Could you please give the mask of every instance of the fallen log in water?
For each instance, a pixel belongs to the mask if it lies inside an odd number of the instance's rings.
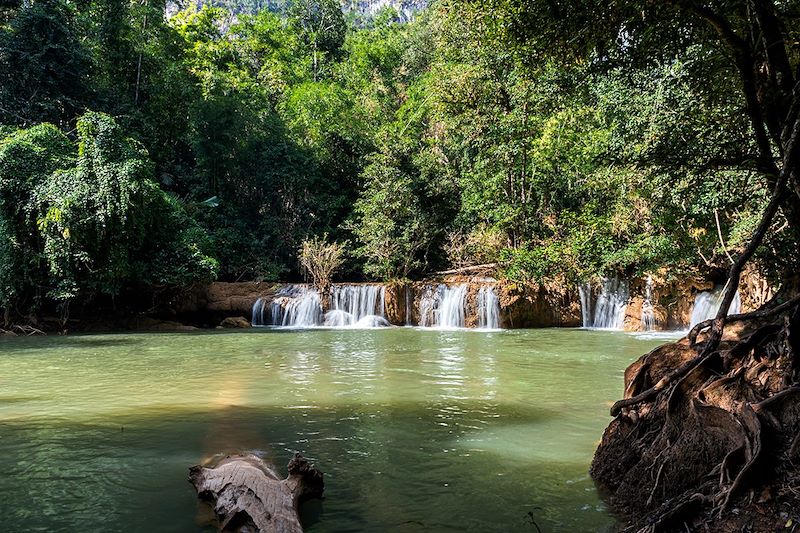
[[[321,497],[324,489],[323,474],[298,453],[288,463],[288,477],[282,480],[260,457],[252,454],[233,455],[225,456],[206,465],[197,465],[190,468],[189,481],[195,486],[199,498],[210,505],[213,509],[220,531],[247,532],[278,532],[283,533],[302,532],[298,511],[299,504],[308,499]]]

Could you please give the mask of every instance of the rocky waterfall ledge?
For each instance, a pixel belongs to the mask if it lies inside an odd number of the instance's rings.
[[[578,285],[566,282],[519,283],[484,277],[449,276],[409,282],[333,284],[337,295],[326,309],[320,307],[316,325],[353,325],[365,314],[376,317],[366,322],[385,321],[392,325],[477,328],[602,327],[629,331],[666,330],[686,330],[691,324],[696,302],[711,301],[722,286],[714,280],[700,278],[668,279],[655,274],[646,277],[621,280],[605,278]],[[288,294],[303,292],[305,285],[258,282],[229,283],[216,282],[197,287],[174,299],[160,315],[171,320],[202,327],[244,327],[250,322],[267,325],[276,324],[270,316],[270,310],[285,309]],[[746,312],[757,308],[771,297],[774,291],[756,274],[751,272],[743,277],[740,289],[740,311]],[[370,294],[369,310],[355,310],[365,305],[358,295]],[[255,318],[254,307],[257,302],[259,318]],[[341,298],[352,294],[353,301]],[[379,290],[364,291],[368,287]]]

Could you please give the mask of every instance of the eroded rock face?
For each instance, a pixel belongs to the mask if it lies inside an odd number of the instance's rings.
[[[260,298],[271,298],[282,285],[262,282],[215,282],[210,284],[195,287],[176,298],[169,306],[169,311],[175,318],[206,327],[213,327],[230,317],[250,317],[254,303]]]
[[[397,325],[406,325],[406,301],[407,293],[410,289],[407,284],[395,282],[386,285],[384,294],[385,302],[385,315],[390,324]]]
[[[652,293],[650,302],[653,310],[656,330],[688,330],[696,297],[702,292],[714,290],[717,284],[714,280],[696,277],[668,280],[665,272],[652,276]],[[774,294],[774,290],[760,273],[751,268],[745,271],[742,276],[739,291],[742,303],[741,312],[747,312],[757,309],[769,300]],[[638,278],[630,281],[630,299],[627,306],[624,327],[625,331],[640,331],[645,329],[642,323],[642,308],[645,301],[646,279]]]
[[[655,330],[681,330],[689,327],[694,301],[699,292],[713,290],[716,284],[712,281],[696,278],[684,278],[680,280],[667,280],[659,276],[653,276],[652,280],[650,304],[653,310]],[[645,329],[642,320],[642,309],[645,303],[646,280],[639,278],[630,281],[630,292],[631,296],[627,306],[624,327],[625,331],[640,331]]]
[[[203,286],[197,287],[175,306],[177,313],[190,313],[200,311],[226,313],[233,313],[244,316],[249,316],[253,305],[258,298],[274,295],[279,285],[271,283],[255,282],[216,282]]]
[[[520,284],[508,282],[499,284],[499,290],[501,310],[501,319],[503,327],[512,328],[560,327],[581,327],[581,310],[577,287],[566,284]]]

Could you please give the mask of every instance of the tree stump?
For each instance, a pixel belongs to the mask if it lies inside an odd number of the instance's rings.
[[[231,455],[221,457],[206,465],[197,465],[190,468],[189,480],[194,486],[200,499],[212,507],[220,531],[249,533],[260,532],[290,533],[303,531],[298,514],[298,505],[308,499],[322,497],[324,487],[323,474],[298,453],[288,463],[288,477],[282,480],[261,458],[253,454]]]

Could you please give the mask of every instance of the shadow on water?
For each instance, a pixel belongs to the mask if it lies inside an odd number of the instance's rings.
[[[200,531],[194,520],[197,508],[196,497],[187,479],[188,467],[216,453],[255,450],[265,454],[283,474],[293,451],[301,451],[325,472],[326,498],[303,507],[302,518],[308,531],[464,531],[532,531],[528,513],[536,508],[536,522],[546,531],[597,531],[614,524],[598,503],[592,483],[585,474],[585,464],[521,463],[459,443],[467,427],[475,424],[475,414],[487,409],[483,403],[461,402],[447,405],[447,424],[442,423],[443,405],[396,404],[388,405],[351,405],[311,409],[230,407],[212,411],[146,409],[79,423],[45,417],[0,424],[4,454],[0,454],[0,491],[5,503],[4,531],[96,531]],[[546,421],[558,414],[534,409],[498,410],[501,425]]]
[[[75,335],[59,336],[55,335],[20,337],[0,337],[0,354],[4,350],[13,350],[17,352],[34,351],[50,348],[65,348],[69,349],[76,348],[105,348],[131,346],[143,343],[143,339],[137,339],[135,335],[128,335],[122,336],[110,334],[88,334],[84,335]]]

